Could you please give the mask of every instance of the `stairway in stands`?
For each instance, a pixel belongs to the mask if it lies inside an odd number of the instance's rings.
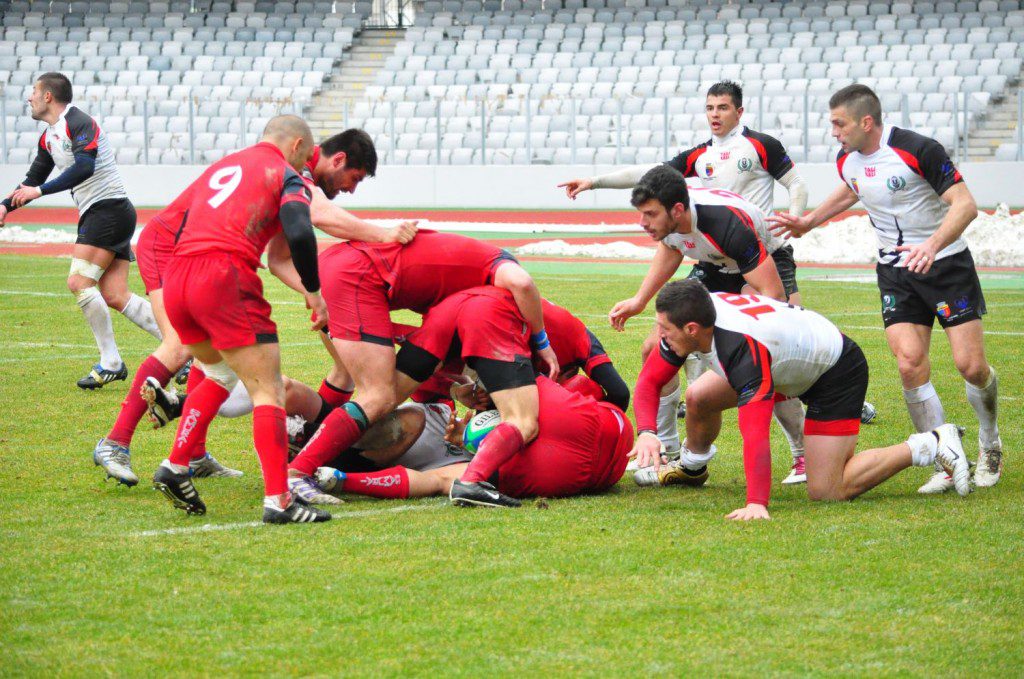
[[[969,140],[968,156],[971,161],[986,161],[995,160],[995,152],[1002,143],[1017,143],[1018,97],[1024,96],[1024,73],[1021,78],[1016,79],[1016,83],[1007,87],[1004,95],[1000,101],[990,106],[985,119],[977,129],[972,130]]]
[[[352,47],[330,77],[321,93],[314,97],[313,104],[306,110],[306,117],[318,142],[344,129],[344,113],[347,100],[350,112],[354,101],[362,99],[367,85],[372,83],[379,69],[383,67],[385,60],[395,51],[395,45],[404,37],[404,29],[365,29],[357,36]]]

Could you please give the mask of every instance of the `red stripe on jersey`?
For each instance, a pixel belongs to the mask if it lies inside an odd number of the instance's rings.
[[[706,233],[702,232],[702,234],[708,242],[710,242],[722,255],[726,254],[722,247],[717,244],[711,236]]]
[[[46,143],[46,133],[44,132],[41,136],[39,140],[39,145],[41,149],[48,152],[47,146]]]
[[[691,176],[695,176],[694,171],[694,166],[696,161],[702,154],[706,152],[708,147],[698,147],[696,151],[688,158],[686,167],[684,171],[684,177]]]
[[[861,422],[858,418],[828,421],[814,420],[805,418],[804,435],[830,436],[837,437],[859,435]]]
[[[100,129],[97,123],[93,120],[92,122],[93,126],[93,139],[85,146],[83,150],[87,151],[92,150],[98,150],[98,141],[100,134]]]
[[[305,169],[309,174],[311,178],[321,155],[321,149],[319,145],[314,145],[312,154],[310,160],[305,164]]]
[[[300,202],[306,205],[310,205],[311,202],[309,197],[305,191],[296,192],[283,195],[280,202],[281,206],[291,202]]]
[[[751,403],[763,400],[771,392],[772,380],[770,370],[769,356],[766,347],[747,334],[745,337],[755,364],[761,370],[761,384],[758,390],[748,402]]]
[[[753,232],[758,241],[759,249],[758,264],[763,263],[767,257],[767,253],[762,240],[757,234],[752,219],[749,214],[744,211],[732,206],[727,206],[729,210],[733,212],[740,220],[743,224]]]
[[[837,166],[838,172],[842,180],[845,182],[845,177],[843,173],[843,168],[845,163],[850,156],[847,154],[841,154],[837,159]]]
[[[894,152],[907,164],[914,173],[920,176],[923,176],[918,160],[915,156],[908,152],[899,148],[891,147]]]
[[[744,135],[753,146],[759,157],[762,166],[766,171],[768,161],[766,148],[764,146],[759,140],[751,136]]]

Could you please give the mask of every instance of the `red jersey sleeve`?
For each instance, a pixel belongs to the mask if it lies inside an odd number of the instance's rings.
[[[674,353],[663,339],[657,350],[650,353],[645,361],[638,378],[634,396],[634,410],[637,426],[637,434],[644,431],[657,432],[657,414],[660,391],[678,372],[686,359]]]

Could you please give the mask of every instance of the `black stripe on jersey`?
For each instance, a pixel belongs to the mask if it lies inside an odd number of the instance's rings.
[[[936,140],[906,129],[893,127],[887,143],[907,164],[913,171],[923,177],[935,191],[940,196],[952,186],[963,181],[962,176],[950,159],[944,147]]]
[[[65,117],[66,130],[69,138],[71,140],[73,153],[86,153],[94,157],[97,157],[100,128],[94,119],[76,107],[70,107]]]
[[[794,168],[794,164],[780,141],[771,135],[744,128],[742,134],[751,141],[758,153],[763,167],[773,178],[778,179]]]
[[[682,173],[684,177],[696,177],[698,176],[694,168],[697,160],[711,145],[711,141],[709,140],[697,146],[683,151],[673,158],[665,163],[671,167]]]
[[[738,407],[749,403],[774,398],[774,385],[771,374],[771,357],[764,345],[748,335],[716,326],[714,332],[715,352],[730,384],[738,395]]]
[[[681,357],[673,351],[666,341],[663,338],[659,343],[659,353],[664,360],[671,365],[677,367],[681,367],[685,362],[685,357]]]
[[[767,256],[763,243],[754,230],[752,220],[741,218],[734,209],[728,206],[699,204],[694,206],[697,217],[697,227],[716,247],[724,255],[736,261],[740,273],[745,274],[756,268]]]

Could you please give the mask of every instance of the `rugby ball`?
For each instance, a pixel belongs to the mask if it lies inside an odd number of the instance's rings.
[[[466,450],[474,455],[477,451],[479,446],[487,435],[502,422],[498,410],[495,409],[482,412],[470,419],[463,433],[463,445]]]

